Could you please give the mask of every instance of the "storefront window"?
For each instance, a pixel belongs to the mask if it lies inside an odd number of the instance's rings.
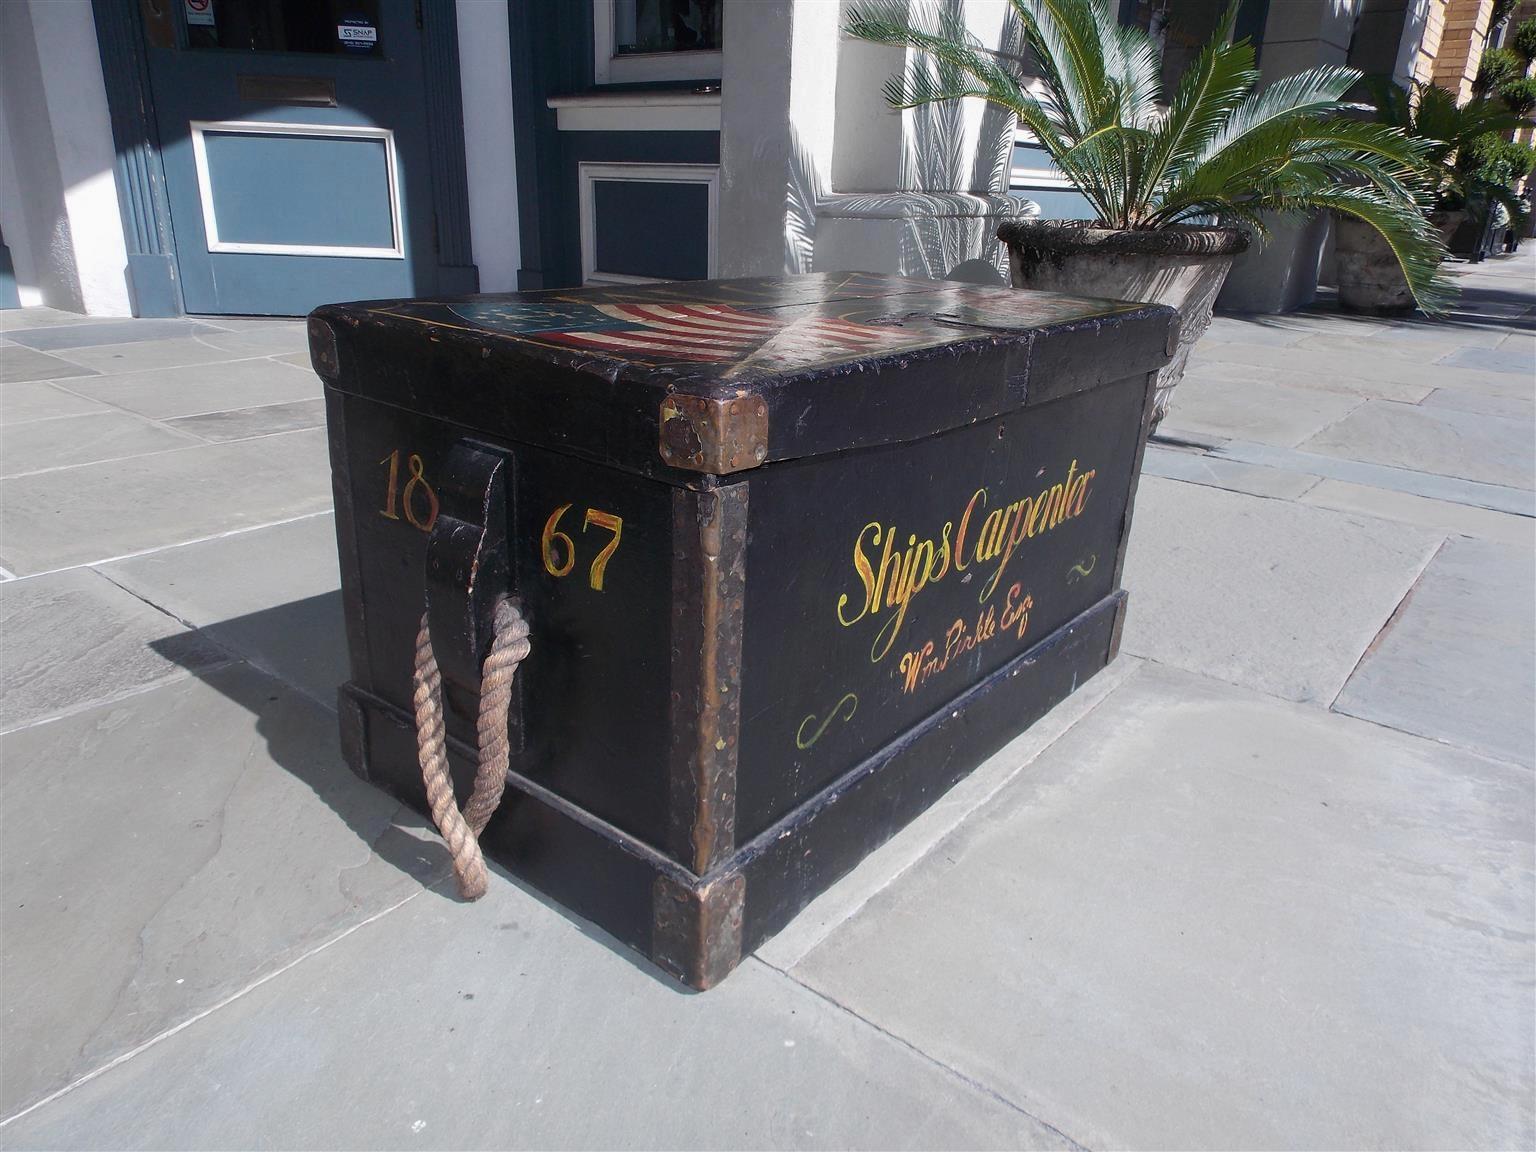
[[[615,56],[691,51],[719,51],[721,47],[721,0],[613,0],[614,52]]]

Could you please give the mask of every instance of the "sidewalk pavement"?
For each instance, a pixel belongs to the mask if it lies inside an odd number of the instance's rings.
[[[482,903],[457,903],[443,850],[422,820],[348,774],[337,747],[334,689],[345,673],[320,395],[297,322],[224,320],[92,321],[44,310],[0,313],[0,632],[4,648],[0,710],[0,1147],[1529,1147],[1536,1143],[1536,891],[1533,887],[1536,259],[1528,252],[1460,270],[1468,294],[1449,322],[1373,322],[1329,312],[1216,320],[1147,459],[1126,578],[1132,601],[1122,658],[946,796],[708,995],[684,995],[600,933],[498,872]]]

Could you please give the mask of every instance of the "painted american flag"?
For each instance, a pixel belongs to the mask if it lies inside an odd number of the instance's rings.
[[[629,302],[588,305],[606,321],[559,330],[545,329],[537,333],[538,340],[627,358],[644,357],[714,363],[747,359],[770,362],[780,359],[835,359],[855,356],[910,342],[911,336],[897,328],[866,325],[829,316],[811,314],[784,318],[713,303]]]

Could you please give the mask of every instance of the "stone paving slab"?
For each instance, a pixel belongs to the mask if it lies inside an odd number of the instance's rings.
[[[1443,407],[1434,408],[1373,400],[1299,445],[1302,450],[1516,488],[1536,489],[1536,439],[1528,422]]]
[[[1536,961],[1532,833],[1533,775],[1527,770],[1183,673],[1147,666],[1044,754],[989,809],[962,827],[792,970],[791,974],[888,1032],[990,1088],[1090,1148],[1528,1148],[1536,1138],[1536,1018],[1531,1011],[1531,974]]]
[[[3,737],[0,783],[6,930],[0,937],[6,979],[0,984],[6,1024],[0,1079],[0,1115],[9,1115],[215,1005],[363,920],[401,901],[444,872],[447,856],[393,800],[354,777],[341,761],[334,716],[252,668],[234,665]],[[104,1126],[89,1143],[122,1146],[127,1132]],[[249,1145],[272,1143],[238,1126],[226,1138]]]
[[[336,542],[332,516],[322,515],[160,551],[101,566],[101,573],[177,618],[199,627],[211,640],[296,687],[327,708],[335,709],[337,687],[348,677],[348,657],[340,597]]]
[[[1388,389],[1414,387],[1427,391],[1445,385],[1449,372],[1429,360],[1416,360],[1381,354],[1371,341],[1343,341],[1338,348],[1262,347],[1233,343],[1199,344],[1194,354],[1202,364],[1217,362],[1279,369],[1297,384],[1314,381],[1316,386],[1352,390],[1360,388],[1362,382],[1369,382],[1376,395],[1391,394],[1375,386],[1386,385]],[[1501,394],[1520,394],[1525,383],[1505,373],[1462,368],[1455,372],[1457,386]],[[1422,397],[1402,397],[1413,401]]]
[[[199,442],[196,438],[125,412],[111,410],[24,424],[0,424],[0,476],[7,477],[182,448]]]
[[[1334,709],[1404,731],[1427,736],[1528,766],[1536,766],[1536,646],[1536,559],[1529,536],[1522,547],[1460,538],[1448,541],[1429,566],[1382,638],[1364,658],[1334,705]]]
[[[219,333],[222,329],[187,318],[171,318],[153,319],[140,318],[109,321],[88,325],[53,325],[27,330],[7,331],[7,340],[41,351],[54,351],[93,346],[132,343]]]
[[[1312,389],[1326,393],[1368,398],[1385,397],[1411,403],[1419,402],[1433,390],[1430,384],[1366,380],[1335,374],[1320,374],[1314,371],[1293,371],[1281,366],[1246,364],[1218,359],[1214,345],[1208,350],[1202,341],[1192,354],[1185,377],[1186,381],[1199,378],[1236,383],[1246,382],[1267,383],[1289,387]]]
[[[1130,598],[1122,645],[1127,652],[1294,700],[1330,704],[1363,654],[1441,542],[1441,535],[1389,522],[1151,477],[1140,484],[1124,579]]]
[[[1167,423],[1172,428],[1221,437],[1233,437],[1293,447],[1341,419],[1365,402],[1361,398],[1318,389],[1232,378],[1222,379],[1199,373],[1182,381],[1175,390]]]
[[[1536,401],[1527,398],[1510,396],[1493,396],[1472,392],[1449,389],[1436,389],[1421,401],[1422,406],[1435,408],[1446,407],[1475,412],[1481,412],[1524,421],[1529,425],[1536,426]]]
[[[101,317],[90,317],[44,306],[35,306],[26,308],[0,310],[0,332],[7,333],[57,325],[105,324],[118,322],[117,318]]]
[[[74,394],[45,381],[20,381],[0,385],[0,425],[16,424],[110,410],[105,405]]]
[[[81,347],[61,350],[55,355],[69,362],[91,370],[106,373],[125,373],[222,362],[267,355],[263,352],[238,353],[219,348],[194,336],[123,344]]]
[[[1529,517],[1536,516],[1536,495],[1529,489],[1490,484],[1415,470],[1359,461],[1344,457],[1229,439],[1212,448],[1211,452],[1219,457],[1250,464],[1294,470],[1350,482]]]
[[[0,731],[90,706],[97,702],[224,663],[229,656],[216,645],[92,571],[80,569],[32,578],[0,582],[0,636],[4,636],[4,659],[0,661]]]
[[[225,444],[198,446],[152,456],[92,465],[0,481],[0,563],[14,572],[31,573],[111,558],[328,510],[333,503],[324,430],[308,430]]]
[[[1536,522],[1527,517],[1365,485],[1325,478],[1299,498],[1303,504],[1400,521],[1447,534],[1477,537],[1509,544],[1522,544],[1528,547],[1536,542]]]
[[[0,346],[0,383],[7,384],[19,381],[29,381],[93,375],[96,369],[73,363],[55,356],[16,345]]]
[[[324,399],[311,399],[181,417],[166,421],[169,427],[198,437],[209,442],[223,442],[307,428],[323,427],[325,423]]]
[[[247,355],[291,354],[301,352],[307,355],[308,345],[307,330],[303,321],[273,321],[261,326],[243,328],[237,331],[201,335],[201,342],[229,352]]]
[[[468,907],[431,890],[184,1030],[0,1131],[5,1148],[155,1147],[402,1148],[1066,1148],[1056,1132],[750,958],[720,988],[688,996],[641,969],[594,930],[577,925],[496,873],[487,897]]]
[[[155,419],[168,419],[284,403],[292,403],[321,396],[321,384],[311,371],[301,372],[266,359],[242,360],[105,376],[65,386],[70,391]]]
[[[1353,356],[1365,351],[1391,362],[1395,360],[1410,361],[1420,365],[1441,360],[1446,356],[1466,349],[1466,344],[1450,336],[1433,340],[1426,334],[1419,334],[1418,339],[1399,339],[1394,336],[1378,335],[1367,344],[1363,344],[1358,333],[1315,333],[1294,346],[1300,350]]]
[[[1499,349],[1466,348],[1444,358],[1439,362],[1449,366],[1473,368],[1519,375],[1528,380],[1536,377],[1536,358],[1526,346],[1516,345],[1506,349],[1502,343]]]
[[[1320,482],[1317,476],[1286,469],[1244,464],[1196,452],[1163,447],[1153,443],[1148,446],[1143,465],[1144,475],[1161,477],[1277,499],[1295,499]],[[1179,428],[1165,424],[1160,431],[1162,435],[1177,437],[1192,435]]]

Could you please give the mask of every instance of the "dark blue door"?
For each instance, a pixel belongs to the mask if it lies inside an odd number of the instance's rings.
[[[148,28],[150,73],[185,309],[193,313],[300,315],[325,302],[422,294],[437,290],[419,8],[410,0],[179,0],[166,6],[174,20],[161,29]]]

